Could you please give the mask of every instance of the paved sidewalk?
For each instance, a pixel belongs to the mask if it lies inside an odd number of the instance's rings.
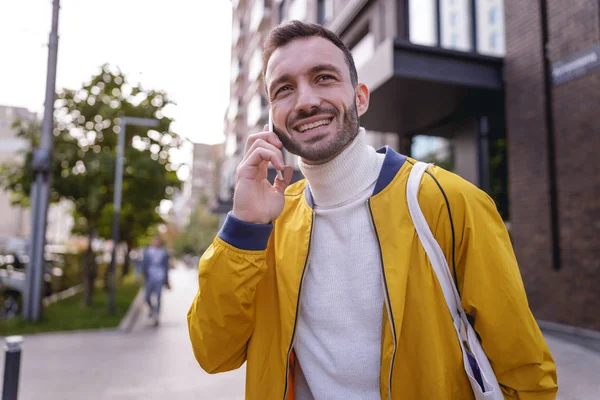
[[[163,292],[161,324],[154,328],[147,319],[147,311],[145,307],[131,333],[127,334],[115,330],[96,332],[55,333],[26,336],[24,344],[19,392],[19,400],[121,400],[168,400],[207,399],[240,400],[244,398],[245,369],[209,376],[199,367],[193,356],[186,325],[186,314],[196,292],[197,284],[195,270],[181,267],[171,272],[172,290]],[[0,369],[4,364],[2,351]]]
[[[595,400],[600,399],[600,353],[585,348],[576,344],[546,334],[546,340],[557,365],[557,370],[559,385],[559,390],[558,399],[567,400]]]
[[[131,332],[127,334],[114,330],[95,332],[58,333],[27,336],[24,345],[19,396],[19,400],[112,400],[186,400],[190,399],[239,400],[244,399],[244,367],[232,372],[214,375],[208,375],[198,366],[193,356],[186,327],[186,313],[196,292],[196,270],[180,267],[171,272],[172,290],[163,292],[161,324],[157,327],[153,327],[147,316],[148,311],[144,308]],[[600,354],[560,338],[546,334],[547,340],[558,366],[559,384],[559,400],[591,400],[600,399]],[[0,352],[0,369],[4,364],[4,353]]]

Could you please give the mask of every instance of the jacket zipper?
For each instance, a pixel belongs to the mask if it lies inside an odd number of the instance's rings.
[[[312,212],[311,224],[307,254],[303,268],[299,287],[298,292],[297,304],[291,342],[287,353],[285,373],[285,380],[283,400],[285,400],[287,396],[288,386],[289,362],[290,356],[293,349],[294,342],[298,317],[298,313],[300,304],[301,294],[305,272],[309,261],[310,255],[311,246],[314,223],[315,217],[315,211]]]
[[[385,301],[391,328],[394,346],[390,366],[388,380],[388,400],[392,399],[391,395],[392,391],[392,376],[393,368],[397,347],[397,343],[395,329],[395,325],[392,312],[391,305],[385,272],[381,246],[372,211],[371,207],[370,198],[367,203],[371,220],[372,228],[375,234],[379,249],[383,288]]]

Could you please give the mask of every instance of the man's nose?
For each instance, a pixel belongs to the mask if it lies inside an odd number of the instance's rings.
[[[321,100],[317,93],[309,87],[298,87],[297,90],[296,112],[303,112],[308,114],[315,109],[319,107]]]

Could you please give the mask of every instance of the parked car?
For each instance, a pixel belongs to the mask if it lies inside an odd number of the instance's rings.
[[[21,311],[26,282],[26,269],[28,264],[27,256],[20,255],[14,254],[0,254],[0,319],[10,318],[18,315]],[[43,297],[51,295],[53,291],[52,281],[54,276],[60,276],[62,272],[59,268],[55,267],[51,261],[45,261],[43,279]]]

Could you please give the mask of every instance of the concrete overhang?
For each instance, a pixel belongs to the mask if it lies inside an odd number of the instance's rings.
[[[503,59],[439,48],[417,45],[398,39],[388,39],[379,45],[371,58],[359,70],[359,81],[366,84],[370,90],[370,106],[366,114],[361,117],[361,125],[371,130],[386,132],[395,132],[401,135],[417,133],[457,115],[476,115],[497,104],[498,100],[503,94]]]

